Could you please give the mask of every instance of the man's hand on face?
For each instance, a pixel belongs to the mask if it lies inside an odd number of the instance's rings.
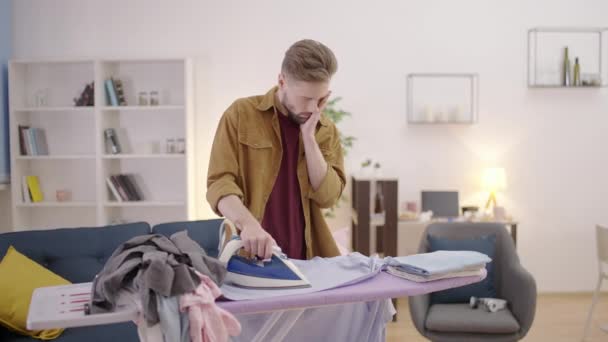
[[[253,255],[256,255],[264,260],[272,258],[272,246],[277,244],[269,233],[265,231],[257,221],[253,221],[253,222],[243,225],[240,236],[246,251]]]
[[[315,130],[316,126],[320,119],[321,114],[324,110],[326,106],[328,100],[331,94],[331,90],[327,95],[319,100],[318,106],[319,110],[312,113],[308,119],[303,123],[300,126],[301,131],[304,138],[314,138]]]
[[[302,133],[303,139],[305,139],[314,138],[315,130],[316,126],[320,119],[321,112],[314,112],[316,113],[312,113],[309,117],[304,123],[300,124],[300,128]]]

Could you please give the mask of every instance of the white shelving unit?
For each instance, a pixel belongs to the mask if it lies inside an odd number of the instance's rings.
[[[13,224],[14,230],[103,225],[121,222],[146,221],[152,224],[176,220],[192,220],[194,211],[194,123],[192,63],[189,59],[148,59],[130,60],[113,59],[109,60],[11,61],[9,67],[11,166]],[[105,180],[109,174],[134,174],[144,200],[135,202],[119,202],[111,195]],[[18,125],[27,125],[45,130],[49,155],[20,155]],[[38,175],[45,201],[36,203],[24,203],[21,191],[22,175]],[[110,76],[123,82],[127,106],[109,106],[104,83]],[[108,128],[115,128],[121,144],[122,154],[113,155],[106,151],[103,131]],[[94,93],[95,105],[88,107],[74,107],[72,98],[79,97],[86,84],[95,81]],[[148,92],[159,91],[160,104],[156,106],[137,106],[137,94],[142,91]],[[184,138],[186,146],[185,154],[164,153],[167,138]],[[66,202],[55,201],[56,190],[71,190],[71,200]],[[46,94],[46,105],[36,106],[36,95],[42,92]]]
[[[599,88],[608,86],[608,27],[539,27],[530,29],[528,33],[528,87],[533,88]],[[563,85],[563,64],[565,47],[568,47],[571,78],[574,77],[573,67],[575,62],[575,58],[579,57],[581,80],[598,80],[596,85],[567,86]]]
[[[477,122],[478,110],[478,100],[479,76],[474,73],[415,73],[407,75],[407,124],[473,124]]]

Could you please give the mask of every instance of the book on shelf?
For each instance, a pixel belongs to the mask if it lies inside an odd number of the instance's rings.
[[[118,100],[116,92],[114,87],[113,80],[110,78],[105,81],[105,85],[107,98],[108,101],[107,101],[110,106],[118,106]]]
[[[33,203],[42,202],[44,199],[44,197],[40,187],[40,182],[38,176],[23,176],[22,193],[23,191],[23,199],[25,203]]]
[[[35,128],[26,126],[19,125],[19,147],[21,155],[49,155],[48,147],[45,130],[40,128]]]
[[[32,201],[31,194],[29,190],[29,188],[27,184],[27,178],[26,176],[22,176],[21,191],[22,189],[22,199],[23,203],[31,203]]]
[[[117,101],[119,106],[126,106],[127,104],[124,92],[123,84],[121,80],[119,79],[113,79],[113,83],[115,90],[115,92],[117,97]]]
[[[128,194],[127,194],[125,189],[120,183],[115,175],[111,175],[110,178],[112,183],[119,194],[120,200],[120,202],[129,200]]]
[[[121,80],[113,78],[108,78],[105,82],[106,93],[109,106],[126,106],[127,104],[124,92],[123,84]]]
[[[38,155],[47,155],[49,154],[48,150],[48,146],[46,136],[45,130],[43,129],[37,128],[33,128],[33,134],[35,139],[34,139],[36,143],[35,146],[36,150],[38,153]]]
[[[126,176],[121,174],[122,175],[118,175],[119,182],[124,186],[129,199],[129,200],[133,201],[137,201],[139,199],[138,198],[135,193],[132,185],[129,180]]]
[[[26,147],[25,130],[29,128],[29,126],[20,125],[18,126],[19,138],[19,143],[20,155],[28,155],[28,153]]]
[[[142,193],[139,187],[134,174],[125,174],[125,176],[131,186],[133,192],[138,201],[144,200],[143,199]]]
[[[113,196],[118,202],[129,201],[142,201],[143,197],[135,179],[135,176],[131,174],[118,174],[114,175],[107,176],[106,182]]]
[[[36,147],[35,137],[33,133],[33,128],[30,128],[25,131],[27,139],[27,143],[29,144],[30,150],[29,148],[30,154],[31,155],[38,155]]]
[[[116,200],[118,202],[123,202],[122,196],[120,194],[117,187],[111,177],[112,176],[108,176],[107,178],[106,176],[106,183],[111,192],[112,195],[115,201]]]

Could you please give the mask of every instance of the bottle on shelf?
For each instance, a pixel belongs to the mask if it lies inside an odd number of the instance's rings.
[[[159,95],[158,91],[151,91],[150,93],[149,104],[152,106],[158,106],[159,104]]]
[[[176,141],[176,153],[184,154],[185,152],[185,139],[183,138],[178,138]]]
[[[377,162],[374,164],[373,181],[375,185],[374,206],[374,217],[376,221],[383,224],[385,220],[385,203],[384,199],[382,182],[379,180],[382,175],[381,164]]]
[[[375,185],[374,196],[373,208],[372,219],[373,224],[379,226],[383,226],[386,218],[385,211],[385,203],[382,186],[382,183],[378,181],[374,181]]]
[[[570,86],[571,84],[571,79],[570,62],[568,52],[568,47],[565,47],[564,53],[562,81],[562,85],[565,86]]]
[[[167,154],[171,154],[176,153],[176,148],[177,148],[176,144],[176,140],[173,138],[168,138],[166,141],[166,152]]]
[[[384,213],[384,198],[382,190],[382,183],[378,182],[376,184],[375,198],[374,203],[374,213],[376,214],[380,214]]]
[[[140,91],[138,94],[138,105],[141,106],[145,106],[149,105],[149,96],[147,92],[145,91]]]
[[[574,72],[573,79],[573,85],[575,86],[579,86],[581,85],[580,70],[579,58],[577,56],[575,59],[574,69],[573,74]]]

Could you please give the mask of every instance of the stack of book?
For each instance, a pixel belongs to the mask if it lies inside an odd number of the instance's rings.
[[[115,175],[111,175],[106,178],[106,183],[116,201],[120,202],[127,201],[142,201],[143,199],[141,192],[136,183],[134,175],[130,174],[117,174]]]
[[[124,92],[122,81],[118,79],[110,78],[105,81],[105,86],[106,90],[107,100],[110,106],[126,106],[127,104]]]
[[[25,156],[26,155],[49,155],[48,147],[46,139],[46,135],[44,129],[36,128],[32,128],[28,126],[19,125],[19,134],[20,154]]]
[[[43,202],[44,198],[43,194],[40,188],[40,184],[39,180],[37,176],[22,176],[22,199],[24,203],[30,203]]]

